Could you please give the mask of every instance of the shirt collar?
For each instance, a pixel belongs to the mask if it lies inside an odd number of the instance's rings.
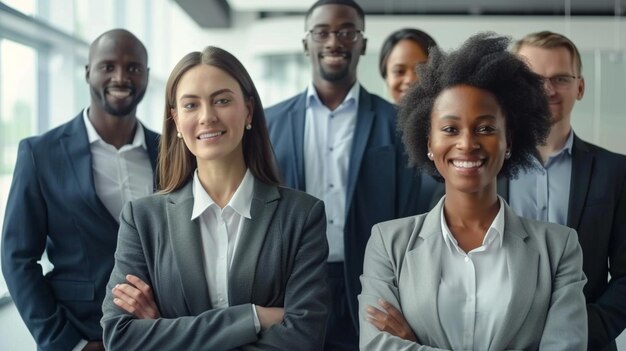
[[[89,108],[85,108],[83,111],[83,118],[87,133],[89,144],[92,144],[99,141],[103,143],[107,144],[101,137],[98,133],[90,120],[88,116],[88,112]],[[142,124],[137,121],[137,126],[133,140],[130,146],[132,148],[141,146],[143,149],[147,149],[144,132]]]
[[[504,202],[500,196],[497,197],[500,205],[499,211],[490,226],[483,240],[483,246],[497,239],[498,248],[502,247],[504,227],[505,226],[504,215]],[[440,218],[443,238],[445,243],[451,251],[462,251],[458,246],[458,242],[452,234],[447,224],[444,214],[444,209],[442,205],[441,210]]]
[[[249,169],[247,169],[243,179],[227,205],[223,208],[225,209],[229,207],[241,216],[250,219],[251,217],[251,205],[254,187],[254,178]],[[192,221],[198,217],[213,205],[218,206],[205,190],[200,182],[197,169],[195,170],[193,180],[192,189],[194,201],[191,218]]]
[[[344,106],[348,103],[353,102],[354,106],[358,106],[360,89],[360,85],[357,80],[347,94],[343,101],[336,110]],[[306,102],[306,108],[308,109],[312,103],[316,103],[323,106],[316,89],[312,81],[311,80],[307,89]]]

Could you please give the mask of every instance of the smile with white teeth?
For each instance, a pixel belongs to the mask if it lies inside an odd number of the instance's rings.
[[[474,168],[482,166],[484,162],[484,160],[473,161],[469,161],[453,160],[452,163],[455,167],[460,168]]]
[[[217,131],[219,132],[206,133],[200,134],[197,138],[201,140],[204,140],[216,137],[221,135],[225,133],[224,131]]]
[[[122,99],[130,96],[131,94],[131,89],[125,89],[113,88],[109,88],[108,90],[107,88],[107,93],[112,96],[116,98]]]

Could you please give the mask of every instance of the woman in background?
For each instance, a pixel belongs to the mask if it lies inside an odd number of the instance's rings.
[[[326,284],[326,261],[328,252],[326,239],[324,207],[321,201],[302,192],[280,187],[261,102],[256,89],[246,70],[234,56],[219,48],[208,47],[202,52],[191,52],[176,65],[167,82],[163,132],[158,166],[160,193],[128,203],[122,213],[115,261],[103,307],[104,342],[108,350],[158,350],[228,350],[236,348],[246,350],[319,350],[323,346],[329,295]]]
[[[394,103],[398,104],[410,86],[417,81],[416,66],[427,61],[429,52],[431,48],[437,45],[433,38],[426,33],[420,30],[411,28],[405,28],[394,32],[385,39],[380,53],[379,64],[380,73],[386,84],[390,95]]]
[[[374,226],[365,254],[362,292],[359,298],[361,350],[587,350],[587,321],[585,300],[582,289],[586,281],[582,269],[582,254],[575,230],[563,226],[526,219],[516,215],[496,192],[497,175],[515,177],[520,169],[531,167],[533,158],[538,156],[537,145],[545,140],[549,130],[549,112],[542,77],[532,73],[526,65],[507,50],[509,39],[482,33],[471,38],[458,50],[446,55],[434,49],[427,65],[420,68],[420,82],[407,94],[400,108],[399,124],[411,163],[445,181],[445,195],[436,207],[426,214],[381,223]]]

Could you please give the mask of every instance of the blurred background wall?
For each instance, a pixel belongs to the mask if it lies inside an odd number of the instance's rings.
[[[42,133],[69,120],[90,103],[84,73],[89,43],[105,30],[118,27],[129,29],[146,45],[149,54],[150,80],[147,93],[138,110],[138,117],[153,130],[160,131],[163,111],[164,86],[170,71],[178,60],[190,51],[197,51],[208,45],[220,46],[237,56],[248,69],[260,92],[264,106],[269,106],[304,90],[310,78],[308,58],[303,55],[301,42],[305,32],[304,15],[313,0],[67,0],[0,0],[0,228],[2,224],[19,139]],[[573,115],[574,129],[582,138],[616,152],[626,153],[626,27],[626,0],[357,0],[366,12],[365,36],[368,40],[367,52],[359,63],[359,80],[369,91],[389,97],[378,72],[378,55],[383,39],[394,30],[404,27],[417,27],[431,34],[443,49],[455,48],[473,33],[491,31],[517,38],[534,31],[549,30],[564,34],[575,42],[582,54],[586,91],[584,99],[576,105]],[[11,304],[3,280],[0,275],[0,350],[34,349],[34,344]],[[626,341],[621,341],[620,349],[626,350]]]

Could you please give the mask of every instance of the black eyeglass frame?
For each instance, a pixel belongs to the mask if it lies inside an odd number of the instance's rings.
[[[337,39],[342,42],[347,43],[353,43],[357,41],[360,35],[363,35],[363,31],[355,29],[348,28],[346,29],[333,30],[319,29],[312,29],[307,31],[306,35],[310,35],[313,41],[320,43],[324,43],[329,39],[331,34],[334,34]],[[326,33],[325,37],[320,37],[320,33]],[[350,40],[349,36],[354,35]]]

